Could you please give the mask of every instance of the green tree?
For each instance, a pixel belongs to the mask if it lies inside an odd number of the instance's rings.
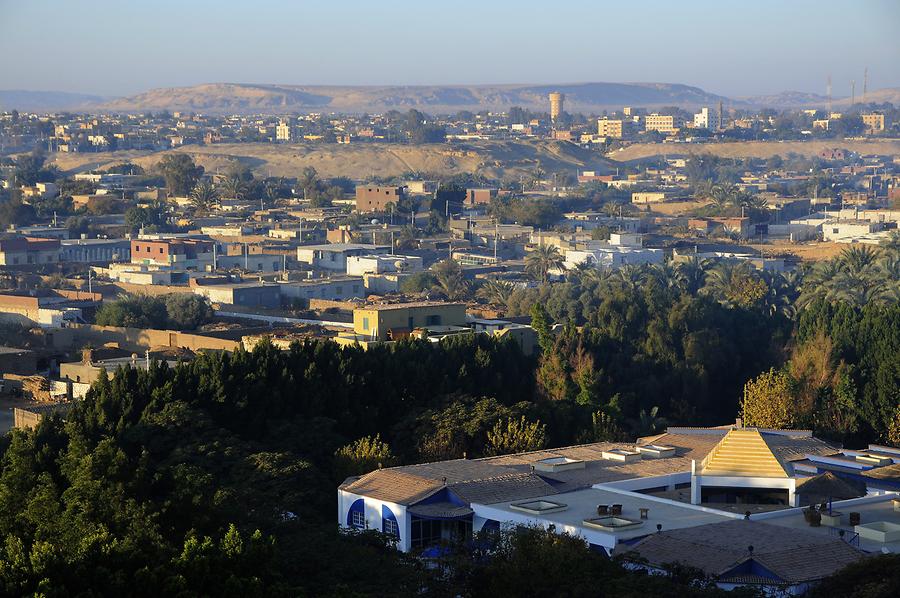
[[[389,467],[395,464],[396,459],[387,444],[381,440],[380,433],[373,436],[366,436],[336,450],[334,467],[336,478],[341,480],[349,476],[363,474],[382,467]]]
[[[207,298],[195,294],[183,293],[168,294],[164,299],[167,322],[167,327],[179,330],[193,330],[213,320],[213,310]]]
[[[543,284],[547,283],[550,270],[563,268],[564,260],[559,248],[553,245],[545,245],[541,244],[529,253],[526,257],[526,271],[535,279],[539,281]]]
[[[201,180],[191,189],[189,197],[192,208],[197,215],[204,215],[208,214],[214,210],[217,204],[219,198],[216,189],[210,182]]]
[[[171,153],[163,156],[155,168],[163,177],[170,194],[180,196],[187,196],[195,187],[204,173],[203,167],[196,165],[189,155],[181,153]]]
[[[487,433],[487,442],[485,450],[487,455],[498,455],[538,450],[546,446],[546,426],[539,421],[531,422],[527,421],[522,415],[519,419],[509,418],[503,421],[499,421]]]
[[[792,381],[787,373],[773,368],[745,384],[741,411],[744,425],[780,429],[793,428],[798,421],[802,421],[804,415],[795,411],[794,390]]]

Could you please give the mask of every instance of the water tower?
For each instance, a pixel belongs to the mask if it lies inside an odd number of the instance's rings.
[[[556,121],[564,109],[564,105],[565,95],[560,92],[549,92],[550,108],[551,121]]]

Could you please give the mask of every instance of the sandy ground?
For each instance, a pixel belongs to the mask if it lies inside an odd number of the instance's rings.
[[[790,253],[800,258],[805,261],[818,261],[830,259],[838,255],[843,250],[849,246],[844,244],[829,242],[808,242],[801,244],[792,243],[788,241],[779,241],[777,242],[762,244],[750,244],[750,247],[759,250],[762,254],[776,256]]]
[[[619,151],[610,152],[606,157],[618,162],[624,162],[654,157],[669,157],[708,153],[727,158],[743,158],[747,157],[766,158],[776,155],[786,156],[789,152],[812,157],[827,148],[840,148],[863,154],[900,154],[900,140],[816,140],[814,141],[760,141],[699,144],[645,143],[632,145]]]
[[[445,144],[411,145],[360,143],[347,145],[325,144],[297,144],[283,145],[271,143],[217,144],[206,146],[188,146],[164,152],[146,152],[130,151],[75,154],[52,154],[49,159],[67,174],[106,167],[123,162],[131,161],[146,168],[151,167],[170,151],[188,153],[209,172],[221,171],[238,161],[251,167],[257,176],[273,176],[296,177],[305,166],[313,166],[323,177],[346,176],[357,180],[374,175],[382,177],[399,176],[412,172],[439,174],[479,173],[491,179],[518,178],[532,173],[539,168],[546,172],[568,172],[574,174],[579,170],[590,169],[603,173],[611,171],[608,162],[598,153],[568,143],[536,141],[519,141],[476,142],[463,144]]]

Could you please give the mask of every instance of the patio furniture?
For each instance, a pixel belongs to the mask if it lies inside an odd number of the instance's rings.
[[[849,524],[852,526],[856,526],[860,525],[861,520],[861,516],[859,512],[849,512]]]
[[[604,504],[601,504],[597,505],[597,514],[600,516],[604,516],[609,514],[609,505]]]
[[[613,504],[611,507],[611,514],[615,516],[616,515],[621,515],[623,506],[620,504]]]
[[[639,508],[640,518],[645,520],[648,519],[649,508]]]
[[[821,521],[822,525],[829,527],[838,527],[841,523],[842,513],[837,511],[829,512],[821,512]]]

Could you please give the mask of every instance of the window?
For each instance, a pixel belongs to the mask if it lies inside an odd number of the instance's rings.
[[[436,326],[441,324],[441,315],[430,315],[426,317],[426,326]]]
[[[399,537],[399,527],[398,522],[392,519],[383,519],[383,533],[397,537]]]
[[[366,317],[364,317],[362,323],[363,330],[369,330],[369,319]]]
[[[366,527],[366,523],[365,516],[364,512],[360,511],[351,511],[351,526],[362,529]]]

